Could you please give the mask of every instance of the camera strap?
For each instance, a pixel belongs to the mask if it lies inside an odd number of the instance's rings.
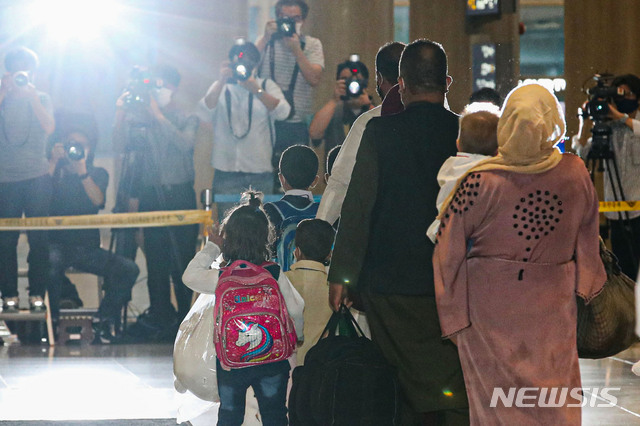
[[[296,59],[295,63],[291,78],[286,90],[283,90],[283,93],[288,103],[290,104],[291,108],[290,112],[286,120],[291,118],[295,115],[294,96],[293,96],[298,75],[300,70]],[[271,79],[277,82],[275,75],[275,40],[272,38],[269,43],[268,50],[269,48],[269,52],[270,64],[269,62]],[[300,42],[301,50],[304,51],[306,44],[302,39]]]
[[[274,135],[273,125],[271,119],[271,118],[268,114],[267,116],[267,120],[269,128],[269,132],[271,144],[272,148],[273,147],[275,146]],[[261,86],[263,91],[266,92],[266,85],[267,79],[265,78],[262,83]]]
[[[252,123],[253,97],[253,93],[249,92],[248,103],[248,126],[246,132],[240,136],[236,135],[233,128],[232,123],[231,95],[228,86],[225,91],[226,109],[227,107],[228,123],[230,132],[235,139],[244,139],[249,133],[251,129]]]

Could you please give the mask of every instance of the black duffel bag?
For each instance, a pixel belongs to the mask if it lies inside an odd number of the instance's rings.
[[[365,336],[346,306],[342,305],[339,312],[335,312],[330,319],[318,343],[309,350],[305,357],[305,365],[295,368],[292,374],[293,383],[289,398],[289,418],[291,426],[322,426],[326,425],[373,426],[379,425],[389,426],[398,424],[399,408],[399,389],[394,368],[390,366],[376,345]]]

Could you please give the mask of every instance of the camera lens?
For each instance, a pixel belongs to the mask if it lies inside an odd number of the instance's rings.
[[[361,92],[361,84],[357,81],[351,81],[348,86],[348,90],[351,95],[356,96],[360,94]]]
[[[26,72],[16,72],[13,77],[15,85],[19,87],[23,87],[25,86],[29,83],[29,79],[28,76]]]
[[[76,161],[83,159],[85,156],[85,151],[83,145],[76,142],[68,142],[65,147],[66,153],[69,160]]]
[[[247,67],[243,64],[239,64],[235,66],[234,72],[237,78],[241,80],[246,80],[248,72],[247,71]]]

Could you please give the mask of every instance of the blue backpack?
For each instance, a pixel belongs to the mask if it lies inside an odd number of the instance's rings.
[[[298,223],[305,219],[311,219],[315,217],[320,203],[310,201],[306,207],[298,208],[294,206],[286,200],[280,200],[275,202],[271,203],[279,213],[282,220],[279,226],[276,230],[278,237],[276,248],[276,257],[275,261],[281,266],[283,272],[290,270],[290,266],[295,262],[294,256],[295,246],[295,234]]]

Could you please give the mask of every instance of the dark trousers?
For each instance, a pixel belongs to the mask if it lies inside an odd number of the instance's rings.
[[[103,287],[105,294],[98,311],[100,319],[109,319],[119,323],[123,306],[131,300],[131,290],[135,283],[139,273],[139,267],[131,260],[97,247],[68,246],[63,244],[51,243],[50,248],[50,277],[49,290],[52,315],[57,318],[59,311],[59,303],[61,292],[65,279],[64,273],[69,266],[81,271],[101,276],[105,278]]]
[[[630,229],[626,229],[622,220],[610,220],[611,228],[611,240],[612,250],[618,259],[619,265],[625,274],[635,281],[638,273],[640,254],[640,217],[629,220]]]
[[[0,183],[0,218],[20,218],[24,212],[26,217],[35,217],[48,216],[52,189],[51,177],[47,174],[40,177],[16,182]],[[29,294],[33,296],[44,296],[47,287],[48,271],[48,236],[47,231],[28,231],[27,235],[30,249],[27,260],[29,265],[28,275],[29,283]],[[0,291],[3,297],[18,297],[18,275],[17,248],[19,232],[9,231],[0,231]]]
[[[279,167],[279,163],[281,155],[288,147],[299,144],[307,146],[309,143],[309,133],[307,124],[302,122],[295,123],[283,121],[275,121],[275,133],[276,137],[272,157],[272,163],[274,171],[274,188],[273,193],[279,193],[281,186],[278,179]]]
[[[175,319],[175,311],[171,303],[170,292],[170,281],[172,279],[178,307],[178,320],[181,321],[190,309],[192,292],[182,281],[182,275],[188,264],[194,256],[198,232],[198,225],[189,225],[185,226],[144,228],[144,244],[148,275],[148,287],[151,313],[158,318],[166,318],[168,323]],[[145,188],[140,197],[140,211],[181,210],[196,209],[195,193],[192,182],[178,185],[165,185],[158,188]]]
[[[218,426],[241,426],[244,419],[247,389],[251,386],[255,393],[262,421],[265,426],[288,426],[286,402],[286,395],[289,372],[289,366],[288,361],[281,361],[283,368],[271,368],[275,366],[269,364],[226,371],[222,369],[218,360],[216,370],[220,403],[218,418]]]
[[[470,421],[466,391],[457,349],[451,341],[442,339],[434,296],[419,296],[376,294],[364,291],[360,293],[365,306],[373,342],[377,344],[387,361],[396,368],[401,392],[400,426],[440,425],[455,426],[468,425]],[[442,393],[443,388],[449,390],[452,395],[448,397]],[[407,324],[420,324],[418,328],[407,327]]]

